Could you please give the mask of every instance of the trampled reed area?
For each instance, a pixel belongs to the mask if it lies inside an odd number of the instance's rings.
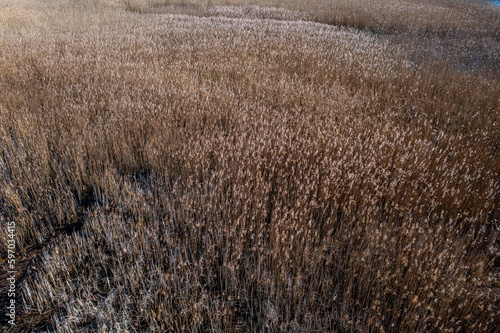
[[[0,159],[0,197],[2,265],[6,264],[7,221],[16,221],[18,275],[17,326],[11,327],[2,316],[2,326],[10,332],[343,332],[348,331],[423,332],[493,331],[499,325],[500,293],[499,205],[500,183],[500,12],[483,3],[463,0],[380,1],[313,1],[306,4],[291,0],[269,2],[249,1],[82,1],[44,0],[34,4],[27,1],[0,1]],[[3,308],[8,298],[2,288],[1,303]]]

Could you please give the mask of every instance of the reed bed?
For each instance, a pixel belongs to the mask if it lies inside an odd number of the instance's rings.
[[[271,9],[258,2],[122,1],[67,2],[47,0],[37,3],[7,1],[0,8],[0,21],[6,28],[0,36],[0,196],[2,262],[7,247],[5,222],[15,220],[19,257],[38,251],[19,282],[17,327],[4,326],[11,331],[104,332],[296,332],[378,331],[393,332],[466,331],[491,332],[497,327],[500,304],[499,196],[500,192],[500,88],[498,26],[489,30],[489,22],[470,24],[451,19],[438,24],[439,12],[429,16],[427,25],[397,18],[396,12],[419,21],[418,11],[439,7],[454,17],[479,18],[464,6],[475,6],[498,22],[500,13],[480,2],[452,1],[377,1],[369,19],[361,15],[363,1],[343,2],[316,1],[304,6],[294,1],[277,1]],[[482,59],[471,65],[472,50]],[[395,3],[387,13],[379,4]],[[446,55],[433,47],[446,44]]]

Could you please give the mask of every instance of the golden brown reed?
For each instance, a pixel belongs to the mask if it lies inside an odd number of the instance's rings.
[[[438,22],[438,12],[421,26],[414,11],[440,7],[474,21],[479,18],[462,6],[475,6],[498,22],[499,14],[487,6],[465,1],[455,8],[448,1],[377,1],[367,18],[361,1],[353,3],[320,1],[301,7],[298,2],[275,1],[282,8],[236,7],[244,4],[263,5],[257,2],[174,3],[112,0],[87,2],[46,1],[36,6],[11,2],[0,8],[0,17],[8,18],[0,43],[0,210],[3,220],[17,221],[18,249],[43,246],[36,268],[21,281],[19,330],[45,330],[62,332],[211,331],[215,332],[384,331],[490,331],[498,325],[499,295],[499,195],[500,191],[498,31],[487,28],[490,23],[464,24],[452,19]],[[21,9],[44,30],[19,21]],[[432,48],[446,45],[447,56]],[[331,5],[345,10],[318,11]],[[388,12],[379,4],[396,3]],[[189,15],[176,15],[190,5]],[[6,250],[6,237],[1,238],[1,248]],[[471,49],[480,60],[472,62]]]

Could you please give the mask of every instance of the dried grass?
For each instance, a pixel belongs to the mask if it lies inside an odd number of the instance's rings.
[[[429,16],[428,25],[401,18],[423,19],[418,13],[437,7],[476,19],[475,14],[445,1],[402,2],[385,11],[386,1],[374,2],[367,17],[361,1],[318,13],[332,3],[318,1],[301,7],[298,2],[276,1],[282,9],[257,7],[258,1],[243,9],[235,2],[180,3],[159,11],[166,2],[150,1],[41,2],[37,5],[10,2],[12,13],[0,8],[0,17],[36,17],[44,29],[34,29],[26,23],[8,23],[0,40],[0,204],[2,227],[7,219],[17,221],[18,249],[42,246],[36,268],[23,279],[18,330],[73,332],[211,331],[215,332],[384,331],[491,331],[498,327],[499,293],[499,115],[498,28],[487,32],[488,22],[473,24],[442,20],[439,11]],[[477,7],[498,21],[499,13],[478,3],[459,2]],[[484,60],[471,68],[469,61],[473,50]],[[177,15],[179,7],[191,5],[189,15]],[[432,47],[447,44],[447,56]],[[1,238],[0,247],[6,249],[6,237]]]

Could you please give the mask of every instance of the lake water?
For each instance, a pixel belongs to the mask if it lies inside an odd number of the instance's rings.
[[[500,6],[500,1],[492,1],[493,4],[499,6]]]

